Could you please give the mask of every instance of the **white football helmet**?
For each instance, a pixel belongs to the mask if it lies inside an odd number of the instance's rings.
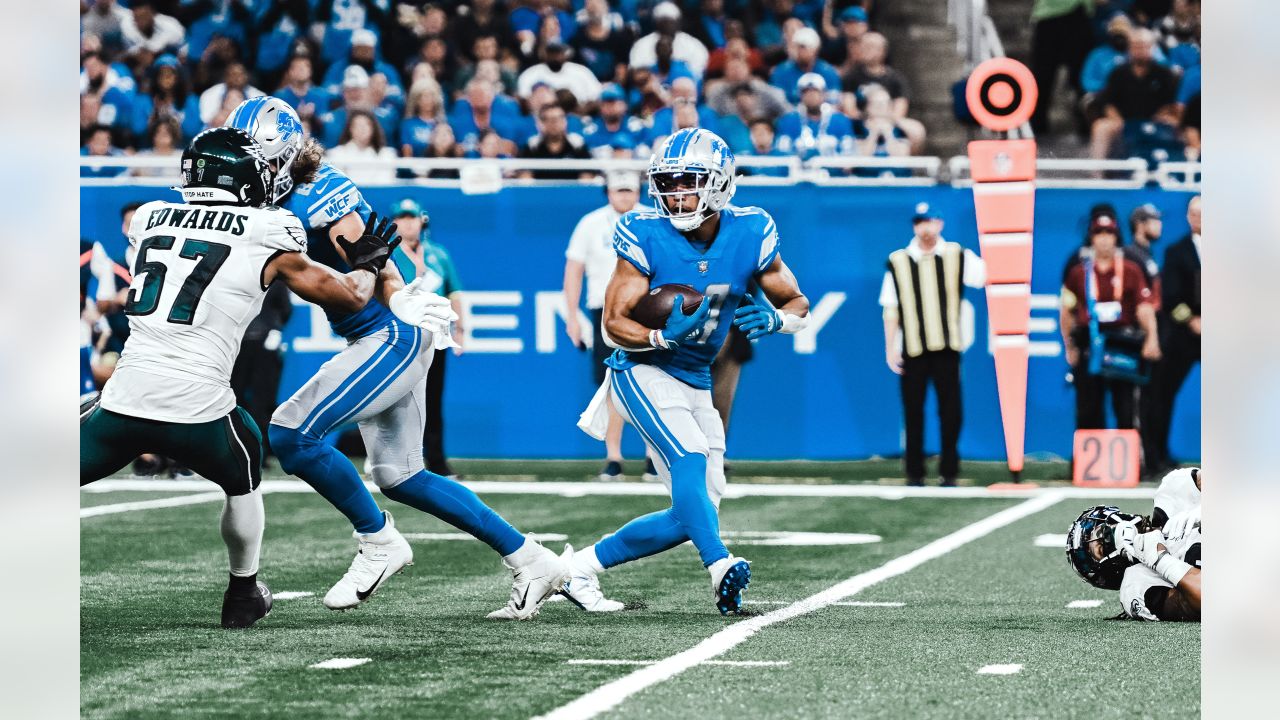
[[[296,113],[288,103],[273,96],[261,96],[243,101],[228,117],[225,125],[243,130],[251,135],[259,144],[266,158],[276,172],[276,178],[272,201],[278,202],[291,192],[293,181],[289,171],[292,163],[302,148],[304,136],[304,127]]]
[[[659,215],[668,217],[674,227],[681,231],[690,231],[701,225],[707,218],[723,209],[736,192],[736,162],[732,152],[724,141],[715,133],[699,128],[683,128],[670,135],[656,150],[650,161],[649,170],[649,191]],[[695,192],[699,200],[697,207],[691,211],[673,214],[667,205],[666,198],[688,194]],[[690,190],[689,175],[694,181]]]

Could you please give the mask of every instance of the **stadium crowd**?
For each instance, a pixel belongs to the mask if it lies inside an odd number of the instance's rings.
[[[1141,157],[1153,163],[1168,160],[1199,160],[1201,151],[1200,124],[1201,60],[1200,33],[1201,4],[1199,0],[1035,0],[1032,10],[1033,30],[1030,65],[1041,91],[1032,129],[1040,136],[1048,132],[1057,74],[1063,66],[1076,99],[1075,116],[1078,133],[1089,138],[1089,155],[1095,159]]]
[[[495,0],[420,2],[377,0],[81,0],[81,154],[104,156],[135,154],[176,157],[196,132],[221,124],[239,102],[268,92],[288,101],[337,163],[368,158],[421,157],[644,158],[661,139],[681,127],[698,126],[716,131],[740,155],[792,156],[900,156],[921,150],[926,129],[910,116],[910,90],[904,77],[887,63],[889,43],[870,26],[874,0],[709,0],[705,2],[633,0]],[[82,176],[111,176],[126,172],[121,167],[82,168]],[[372,183],[395,175],[375,167],[353,180]],[[533,178],[558,177],[551,170],[531,174]],[[761,168],[765,172],[785,175],[785,168]]]

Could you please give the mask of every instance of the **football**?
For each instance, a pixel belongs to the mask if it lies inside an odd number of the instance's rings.
[[[630,314],[631,319],[651,329],[662,329],[670,315],[675,296],[683,295],[683,313],[688,314],[697,309],[703,298],[703,294],[690,286],[682,284],[666,284],[652,288],[647,295],[640,300]]]

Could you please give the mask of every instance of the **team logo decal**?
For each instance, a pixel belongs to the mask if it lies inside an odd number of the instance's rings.
[[[709,264],[707,260],[701,260],[697,262],[697,268],[700,273],[705,274],[709,271]]]

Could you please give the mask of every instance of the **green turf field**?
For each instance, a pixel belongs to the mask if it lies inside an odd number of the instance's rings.
[[[840,600],[888,605],[831,605],[775,623],[768,614],[902,557],[996,513],[1029,502],[1025,497],[755,497],[725,499],[722,530],[874,534],[880,542],[843,545],[751,545],[730,536],[730,547],[754,563],[747,617],[723,618],[714,610],[708,578],[689,545],[601,575],[606,594],[630,604],[622,614],[587,615],[566,602],[547,604],[538,619],[524,623],[487,622],[483,615],[506,602],[510,578],[493,552],[474,540],[413,539],[415,563],[364,606],[348,613],[327,612],[318,600],[345,569],[355,548],[345,519],[314,494],[270,491],[261,576],[276,593],[305,592],[311,596],[277,600],[272,615],[247,632],[228,632],[216,627],[226,571],[215,500],[83,517],[81,524],[81,715],[94,718],[211,717],[527,718],[547,713],[646,666],[586,663],[660,661],[732,633],[736,624],[771,622],[712,660],[649,684],[602,713],[600,717],[891,718],[1016,717],[1189,717],[1199,715],[1200,626],[1116,621],[1117,595],[1090,589],[1070,572],[1060,547],[1036,547],[1037,536],[1061,533],[1091,498],[1064,498]],[[585,495],[489,493],[485,499],[525,532],[564,534],[576,547],[589,543],[635,516],[666,506],[661,496],[601,496],[584,484]],[[893,465],[745,464],[735,467],[736,482],[850,483],[893,474]],[[469,479],[582,480],[595,464],[472,462],[458,464]],[[155,491],[83,492],[84,508],[194,495],[157,481]],[[451,532],[435,519],[386,501],[405,534]],[[364,665],[335,671],[309,667],[331,658],[370,658]],[[1014,675],[978,674],[989,665],[1021,665]],[[1135,511],[1150,512],[1150,500],[1112,501]],[[1066,608],[1069,601],[1103,599],[1100,608]],[[1004,478],[978,470],[973,485]]]

